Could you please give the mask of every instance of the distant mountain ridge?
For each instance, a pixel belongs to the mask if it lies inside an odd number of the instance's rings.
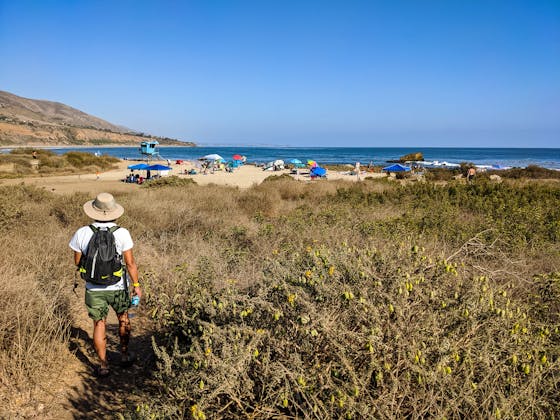
[[[174,139],[149,135],[136,132],[127,128],[113,124],[62,103],[45,100],[38,100],[21,97],[5,91],[0,91],[0,146],[36,146],[43,145],[47,146],[64,145],[137,145],[140,141],[156,140],[163,145],[173,145],[194,146],[193,142],[184,142]]]

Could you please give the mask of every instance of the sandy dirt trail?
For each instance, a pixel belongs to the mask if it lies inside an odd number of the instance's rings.
[[[149,376],[154,367],[154,357],[151,345],[151,334],[148,321],[139,310],[131,310],[132,336],[129,348],[136,353],[138,359],[133,366],[126,368],[120,366],[120,358],[118,328],[118,320],[112,310],[107,319],[107,352],[111,373],[108,377],[98,378],[95,373],[99,362],[92,342],[93,323],[88,317],[84,302],[84,288],[82,284],[76,291],[77,295],[71,303],[75,317],[72,328],[69,346],[74,356],[67,364],[63,382],[63,391],[45,415],[49,418],[58,419],[97,418],[114,418],[117,413],[134,408],[142,402],[140,389],[144,391],[149,387]]]

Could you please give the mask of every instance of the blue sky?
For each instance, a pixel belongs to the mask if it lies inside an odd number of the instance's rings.
[[[560,1],[471,0],[315,1],[227,1],[211,0],[189,1],[52,1],[0,0],[0,88],[21,96],[58,101],[117,124],[158,135],[194,141],[200,144],[326,146],[560,147]]]

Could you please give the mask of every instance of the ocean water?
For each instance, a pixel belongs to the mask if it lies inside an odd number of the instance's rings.
[[[294,158],[305,162],[309,159],[316,161],[320,164],[353,164],[358,161],[363,165],[370,163],[377,165],[383,165],[406,154],[416,152],[422,152],[426,161],[436,161],[457,164],[464,162],[469,162],[478,165],[497,165],[517,167],[525,167],[529,165],[534,165],[554,169],[560,169],[560,148],[404,148],[370,148],[314,147],[310,148],[284,147],[247,147],[217,146],[213,147],[162,147],[158,150],[163,159],[178,160],[195,160],[208,154],[218,154],[228,161],[235,154],[245,155],[249,163],[264,163],[275,160],[281,159],[287,162]],[[132,160],[143,158],[138,147],[92,147],[90,148],[56,148],[51,150],[60,154],[73,150],[78,150],[93,153],[99,153]]]

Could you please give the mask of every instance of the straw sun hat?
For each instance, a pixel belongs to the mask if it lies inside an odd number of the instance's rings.
[[[94,220],[99,221],[111,221],[120,217],[124,212],[124,208],[116,202],[113,196],[108,193],[99,193],[96,198],[85,203],[83,207],[85,214]]]

